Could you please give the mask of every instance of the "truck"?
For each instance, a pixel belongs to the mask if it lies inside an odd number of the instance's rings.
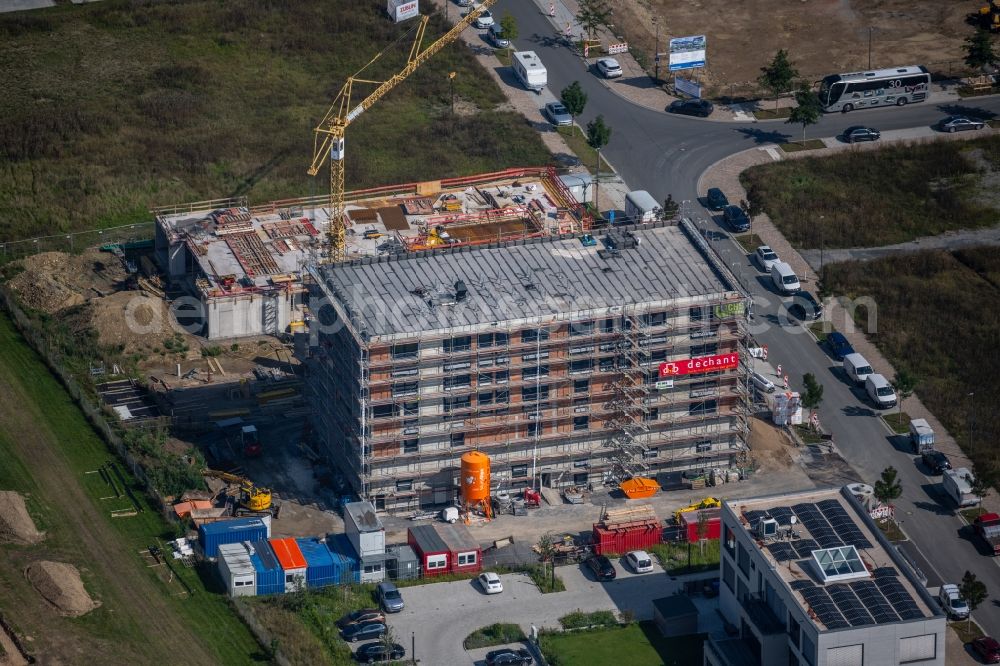
[[[534,51],[518,51],[513,53],[511,63],[515,74],[525,88],[540,94],[547,84],[547,71],[541,60]]]
[[[943,471],[942,486],[944,491],[959,508],[979,505],[980,499],[972,491],[972,485],[974,481],[974,477],[968,469],[963,467]]]
[[[625,201],[625,214],[629,221],[635,223],[642,223],[655,221],[661,214],[662,210],[657,202],[648,191],[642,190],[628,192]]]
[[[976,518],[973,524],[974,531],[985,544],[993,553],[993,555],[1000,555],[1000,516],[996,513],[986,513]]]
[[[925,419],[912,419],[909,425],[909,434],[913,453],[919,455],[934,448],[935,440],[935,433]]]
[[[252,425],[246,425],[241,428],[241,440],[243,455],[247,457],[257,457],[261,455],[262,449],[256,426]]]

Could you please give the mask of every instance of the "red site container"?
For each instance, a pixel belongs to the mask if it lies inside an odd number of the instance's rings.
[[[681,514],[681,523],[686,533],[688,542],[698,542],[698,531],[699,515],[704,515],[706,524],[705,539],[716,540],[720,538],[721,524],[720,516],[721,512],[721,508],[711,508],[685,512]]]
[[[661,543],[663,530],[658,521],[650,520],[638,522],[607,526],[597,524],[593,525],[593,537],[594,551],[599,555],[610,553],[623,554],[633,550],[641,550],[653,545]]]

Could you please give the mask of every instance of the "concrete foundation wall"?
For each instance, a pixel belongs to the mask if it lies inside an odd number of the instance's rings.
[[[278,334],[285,331],[291,322],[292,306],[292,295],[280,292],[275,294],[258,294],[206,299],[204,303],[207,326],[206,337],[210,340],[234,338],[270,334]]]

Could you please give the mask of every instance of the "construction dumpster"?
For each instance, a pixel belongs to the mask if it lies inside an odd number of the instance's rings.
[[[649,505],[639,507],[606,511],[600,522],[593,525],[593,538],[594,550],[599,556],[611,553],[624,554],[633,550],[643,550],[651,546],[662,542],[663,529],[657,516]]]

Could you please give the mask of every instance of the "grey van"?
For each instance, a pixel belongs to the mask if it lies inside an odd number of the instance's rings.
[[[405,605],[402,597],[396,586],[390,582],[382,582],[377,585],[376,592],[377,599],[385,612],[394,613],[402,611]]]

